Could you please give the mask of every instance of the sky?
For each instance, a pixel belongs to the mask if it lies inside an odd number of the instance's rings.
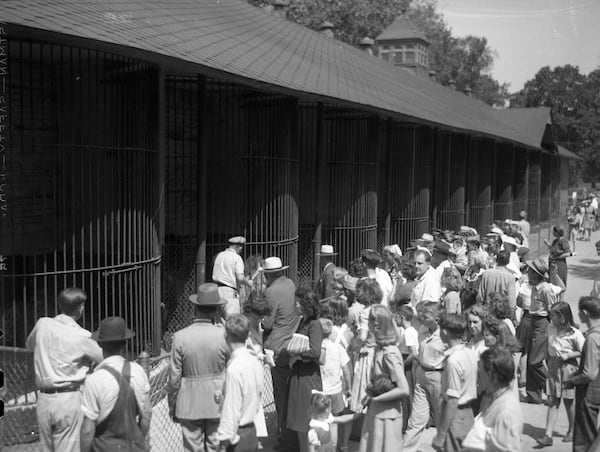
[[[510,92],[515,92],[523,88],[524,83],[533,78],[540,68],[546,66],[554,67],[569,64],[579,66],[580,72],[586,74],[600,66],[600,0],[437,0],[438,8],[455,36],[473,35],[486,37],[490,48],[497,52],[491,74],[497,81],[510,83]]]

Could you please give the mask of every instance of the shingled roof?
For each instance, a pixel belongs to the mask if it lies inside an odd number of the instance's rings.
[[[411,39],[420,39],[425,42],[429,43],[425,35],[405,16],[401,15],[394,20],[391,25],[386,28],[376,39],[376,41],[387,41]]]
[[[552,127],[551,109],[547,107],[540,107],[536,108],[513,108],[494,111],[499,117],[513,127],[520,128],[527,136],[530,143],[536,146],[549,150],[554,150],[555,146]]]
[[[396,117],[434,124],[449,129],[490,136],[534,147],[540,147],[522,129],[507,121],[488,105],[422,77],[416,77],[360,50],[254,7],[242,0],[2,0],[2,18],[7,24],[8,33],[18,33],[26,36],[35,29],[53,32],[86,39],[85,45],[94,45],[90,40],[110,43],[169,60],[175,59],[188,64],[190,70],[229,75],[241,80],[261,82],[273,89],[328,102],[339,102],[359,108],[365,108]]]

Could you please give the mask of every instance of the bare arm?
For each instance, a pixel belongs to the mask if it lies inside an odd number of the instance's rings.
[[[438,450],[443,447],[445,438],[450,426],[456,415],[458,411],[458,399],[454,397],[449,397],[442,405],[442,409],[440,421],[440,424],[437,428],[437,433],[433,440],[432,445],[434,449]]]
[[[92,452],[92,445],[95,434],[95,430],[96,426],[95,422],[84,416],[83,421],[81,428],[80,435],[80,448],[81,452]]]

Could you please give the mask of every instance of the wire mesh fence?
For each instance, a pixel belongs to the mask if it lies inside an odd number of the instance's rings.
[[[41,451],[36,413],[37,395],[33,379],[33,364],[32,353],[22,349],[5,348],[0,350],[5,374],[5,416],[0,419],[0,450],[7,452],[34,452]],[[170,418],[167,397],[167,387],[169,376],[169,354],[165,352],[160,356],[149,360],[146,367],[149,377],[153,410],[150,431],[150,447],[153,452],[164,452],[183,450],[181,427]],[[269,435],[273,435],[277,429],[277,418],[275,409],[270,368],[265,365],[265,384],[263,392],[263,406]]]

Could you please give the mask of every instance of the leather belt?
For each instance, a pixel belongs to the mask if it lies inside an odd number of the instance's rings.
[[[240,429],[253,428],[255,426],[254,422],[251,422],[251,423],[243,425],[241,425],[237,428]]]
[[[236,291],[238,291],[238,289],[230,286],[231,285],[224,284],[218,281],[213,281],[217,286],[222,287],[227,287],[232,289]]]
[[[443,368],[435,368],[423,365],[424,364],[420,364],[421,368],[427,372],[440,371],[440,372],[444,370]]]
[[[78,385],[76,386],[70,386],[58,388],[52,388],[40,389],[40,392],[47,394],[64,393],[71,392],[75,392],[79,390],[80,386]]]

